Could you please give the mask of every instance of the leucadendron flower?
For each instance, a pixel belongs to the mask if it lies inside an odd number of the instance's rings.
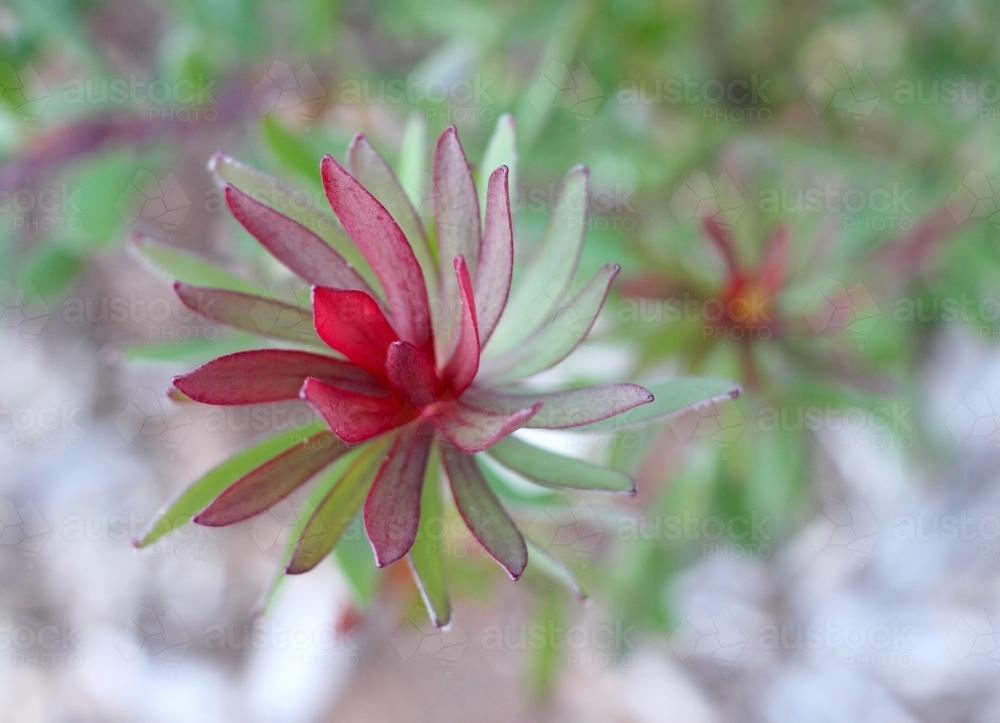
[[[662,400],[641,385],[621,383],[554,391],[535,391],[520,382],[562,361],[584,340],[597,318],[619,266],[606,264],[579,288],[571,289],[584,238],[587,168],[572,168],[562,184],[563,202],[554,209],[540,247],[513,290],[514,251],[510,191],[516,160],[512,119],[504,117],[487,151],[485,192],[479,191],[454,126],[446,129],[437,141],[428,186],[410,195],[364,135],[356,135],[347,152],[349,170],[327,155],[320,167],[324,192],[346,235],[305,207],[288,204],[289,216],[276,210],[274,181],[221,155],[210,166],[221,184],[229,211],[274,257],[311,286],[312,312],[235,283],[217,289],[178,281],[174,287],[183,303],[210,320],[265,334],[286,345],[225,355],[173,380],[176,394],[209,405],[251,405],[303,398],[326,425],[269,439],[214,469],[168,504],[137,543],[147,545],[188,520],[207,526],[227,526],[258,515],[319,474],[317,503],[290,551],[285,572],[296,574],[312,569],[329,554],[359,510],[379,567],[406,557],[435,624],[444,626],[451,617],[438,545],[416,545],[422,518],[440,511],[443,479],[469,532],[515,581],[529,564],[529,545],[487,481],[496,465],[544,487],[633,494],[635,482],[626,474],[550,453],[510,435],[520,428],[607,430],[616,416],[631,411],[625,425],[652,420],[708,398],[735,392],[732,383],[687,384],[682,380],[667,381]],[[153,261],[170,251],[147,239],[138,244]],[[425,228],[417,208],[433,211],[433,228]],[[701,398],[691,399],[692,388],[704,389]]]

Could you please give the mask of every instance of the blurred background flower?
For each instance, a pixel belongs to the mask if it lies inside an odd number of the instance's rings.
[[[993,3],[611,2],[269,2],[265,0],[17,0],[0,8],[0,652],[3,720],[367,720],[880,721],[993,721],[1000,705],[997,445],[1000,440],[999,272],[1000,156],[997,8]],[[190,312],[142,255],[123,252],[130,231],[159,238],[176,262],[203,256],[245,278],[274,280],[269,296],[289,305],[295,281],[233,221],[206,165],[219,150],[279,178],[267,201],[299,219],[328,211],[316,169],[324,153],[340,159],[358,129],[420,189],[426,168],[405,154],[416,112],[432,138],[454,123],[470,158],[480,159],[503,112],[516,118],[518,166],[511,202],[519,244],[537,248],[565,169],[583,163],[592,169],[580,280],[611,261],[622,265],[618,286],[580,354],[540,376],[544,388],[696,375],[740,379],[747,394],[698,408],[649,430],[613,429],[585,437],[535,430],[522,436],[536,445],[635,475],[635,498],[549,497],[523,485],[505,503],[531,512],[524,531],[573,571],[589,606],[545,575],[510,586],[460,524],[442,531],[455,617],[446,631],[430,628],[411,582],[392,567],[376,572],[361,527],[346,530],[333,562],[283,584],[263,618],[252,613],[300,519],[301,496],[231,529],[186,527],[139,553],[128,545],[168,496],[239,449],[311,419],[304,403],[228,411],[176,404],[163,394],[172,376],[249,343]],[[411,198],[423,219],[433,214],[434,198]]]

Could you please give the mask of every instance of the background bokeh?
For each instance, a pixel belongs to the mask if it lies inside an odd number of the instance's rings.
[[[0,721],[617,721],[633,723],[996,721],[1000,716],[1000,147],[1000,5],[986,1],[857,2],[630,0],[568,2],[175,0],[11,0],[0,12]],[[248,341],[190,316],[162,279],[126,250],[129,232],[140,230],[260,279],[280,279],[281,271],[227,215],[205,166],[219,149],[279,177],[323,203],[317,165],[324,152],[340,157],[357,130],[395,162],[408,118],[424,118],[432,138],[453,123],[475,162],[503,112],[516,118],[520,167],[514,202],[518,254],[531,255],[566,169],[581,162],[591,168],[590,216],[581,276],[612,260],[623,273],[584,352],[544,376],[544,384],[655,379],[690,373],[738,378],[746,392],[738,399],[685,413],[651,429],[593,437],[536,433],[534,442],[631,471],[640,483],[635,499],[525,493],[518,511],[533,537],[569,566],[592,597],[587,605],[543,577],[509,583],[458,524],[444,540],[457,618],[446,632],[430,628],[405,568],[374,572],[367,544],[358,533],[341,542],[335,561],[282,584],[266,617],[254,617],[297,518],[297,497],[233,529],[187,528],[138,553],[129,542],[169,495],[230,454],[307,411],[292,405],[253,415],[172,403],[163,395],[171,376]]]

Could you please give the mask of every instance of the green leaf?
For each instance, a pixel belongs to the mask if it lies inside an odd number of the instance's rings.
[[[334,556],[341,570],[344,574],[359,605],[366,606],[374,599],[376,583],[379,575],[379,569],[376,564],[373,551],[364,533],[361,519],[359,515],[351,524],[351,531],[357,534],[345,534],[334,549]]]
[[[55,244],[44,244],[28,257],[21,275],[21,283],[30,282],[43,301],[50,302],[57,300],[70,286],[84,267],[84,260],[81,256]]]
[[[707,377],[682,377],[677,379],[641,384],[655,396],[653,401],[634,408],[622,414],[584,426],[578,427],[573,430],[582,432],[627,430],[639,425],[659,420],[685,409],[726,399],[734,399],[742,392],[739,384],[730,380]]]
[[[563,629],[561,610],[555,603],[554,596],[550,594],[544,597],[532,630],[539,630],[543,632],[541,645],[532,645],[528,668],[527,684],[538,699],[544,699],[549,696],[558,677],[563,646],[557,643],[557,633]]]
[[[525,480],[519,475],[515,474],[485,453],[480,453],[477,457],[482,474],[492,490],[501,498],[510,502],[537,507],[541,507],[558,498],[556,494]]]
[[[574,575],[564,563],[553,555],[526,537],[529,554],[529,561],[528,570],[535,570],[556,582],[567,587],[578,601],[582,602],[589,599],[589,595],[581,586]]]
[[[527,564],[527,549],[522,535],[485,480],[474,455],[466,454],[454,448],[446,448],[442,453],[443,462],[451,488],[455,504],[467,527],[472,534],[514,581],[523,574]]]
[[[478,170],[477,185],[479,197],[481,218],[485,218],[486,198],[489,177],[495,169],[506,164],[508,168],[508,186],[511,198],[517,198],[517,168],[518,160],[516,146],[515,122],[511,114],[504,114],[498,120],[494,132],[489,141],[481,163]]]
[[[516,345],[503,353],[484,357],[480,370],[494,385],[523,379],[553,366],[568,356],[589,334],[599,315],[610,287],[619,269],[616,265],[610,264],[603,267],[586,283],[568,295],[562,293],[548,295],[531,310],[531,317],[523,322],[522,336]],[[553,310],[549,302],[557,296],[560,300],[561,308]],[[533,317],[536,310],[549,317]]]
[[[389,440],[376,440],[363,446],[351,465],[345,470],[341,470],[339,479],[317,503],[303,530],[286,570],[290,574],[301,574],[314,568],[334,549],[346,528],[356,516],[364,501],[387,450]]]
[[[442,553],[442,539],[431,532],[431,524],[442,520],[440,453],[437,445],[433,445],[426,469],[421,499],[421,515],[416,539],[408,554],[410,567],[432,622],[437,627],[444,627],[450,622],[451,610],[446,583]]]
[[[272,458],[300,443],[304,439],[327,428],[322,422],[314,422],[304,427],[292,429],[257,444],[235,455],[211,470],[171,499],[156,515],[133,543],[137,547],[145,547],[190,521],[192,517],[206,507],[231,484]]]
[[[140,233],[134,233],[128,248],[142,265],[171,282],[177,280],[193,285],[233,290],[263,296],[265,291],[251,282],[247,281],[216,266],[194,253],[176,247]]]
[[[317,187],[319,180],[319,162],[321,155],[315,153],[307,143],[286,128],[272,115],[268,115],[263,118],[262,127],[263,136],[265,141],[278,157],[288,168],[301,176],[313,187]]]
[[[508,436],[487,450],[487,454],[509,469],[544,487],[625,493],[630,495],[635,493],[635,482],[625,473],[598,466],[582,460],[563,456],[534,446],[515,437]]]
[[[138,362],[171,362],[185,361],[199,363],[231,353],[261,347],[262,343],[260,337],[238,332],[220,335],[213,339],[174,340],[161,342],[143,343],[123,346],[119,350],[126,360]]]
[[[116,152],[95,157],[78,165],[71,171],[70,178],[63,188],[65,193],[59,213],[64,214],[62,221],[68,223],[70,229],[64,232],[68,243],[81,249],[91,250],[95,246],[107,247],[119,242],[124,219],[119,210],[120,203],[134,187],[131,183],[137,178],[136,157],[130,152]]]
[[[321,198],[322,193],[309,193],[293,190],[275,179],[224,154],[217,153],[209,163],[209,169],[220,186],[230,184],[259,202],[267,205],[301,224],[321,237],[335,249],[364,279],[377,293],[381,293],[381,285],[364,256],[342,230],[338,222],[331,214],[324,211],[317,205],[317,199]]]
[[[490,357],[515,346],[536,330],[531,320],[538,322],[551,319],[559,310],[577,269],[586,228],[585,224],[588,172],[584,166],[576,166],[566,174],[561,187],[560,200],[552,211],[540,247],[522,276],[512,287],[508,304],[484,352]]]
[[[426,175],[427,143],[427,127],[425,117],[418,113],[413,113],[409,118],[404,133],[400,151],[397,176],[411,203],[419,212],[425,200],[423,194],[425,190],[423,186]]]

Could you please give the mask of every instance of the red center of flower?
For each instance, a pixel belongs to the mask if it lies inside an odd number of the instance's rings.
[[[400,337],[378,302],[365,291],[314,287],[313,306],[317,332],[327,344],[371,375],[370,383],[362,387],[346,388],[310,378],[303,387],[303,396],[319,407],[326,420],[338,420],[334,431],[345,441],[360,440],[389,429],[401,427],[421,417],[441,425],[449,410],[473,381],[479,366],[478,328],[469,273],[463,258],[459,255],[454,262],[463,304],[463,317],[457,328],[457,335],[447,354],[448,362],[442,366],[435,364],[434,341],[431,336],[421,345]]]

